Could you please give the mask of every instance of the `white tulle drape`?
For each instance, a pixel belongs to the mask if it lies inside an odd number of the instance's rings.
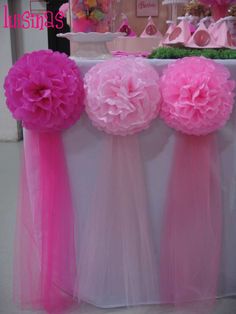
[[[101,162],[98,166],[99,167],[95,190],[91,192],[91,202],[89,203],[88,214],[85,224],[84,234],[81,240],[78,263],[79,267],[79,273],[77,283],[77,295],[79,299],[85,300],[99,306],[106,307],[154,303],[158,293],[157,264],[154,247],[152,230],[149,219],[147,197],[141,160],[138,138],[136,135],[123,137],[117,136],[106,136],[106,141],[103,148]]]

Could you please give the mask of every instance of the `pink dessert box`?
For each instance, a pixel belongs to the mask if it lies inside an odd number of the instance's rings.
[[[183,19],[174,29],[163,42],[165,45],[172,46],[170,45],[176,46],[180,46],[178,45],[184,46],[185,43],[190,39],[191,35],[189,21],[188,23],[187,19]]]
[[[208,30],[205,25],[203,21],[201,21],[199,26],[198,28],[185,45],[186,47],[197,48],[218,48],[220,47],[218,43],[217,43],[212,35]]]

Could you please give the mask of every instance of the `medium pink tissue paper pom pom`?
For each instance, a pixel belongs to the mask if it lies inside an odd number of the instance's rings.
[[[146,61],[140,58],[123,57],[123,58],[112,59],[96,65],[85,75],[85,88],[87,93],[86,100],[86,111],[93,124],[99,129],[114,135],[130,135],[141,131],[149,127],[151,121],[157,117],[160,109],[160,102],[161,96],[159,86],[159,76],[155,69]]]
[[[161,83],[163,102],[161,112],[161,116],[169,126],[177,130],[190,135],[205,135],[215,131],[225,125],[232,111],[234,102],[234,95],[233,91],[235,87],[235,81],[229,80],[230,76],[230,72],[222,65],[211,60],[201,57],[187,57],[170,64],[164,73],[161,79]]]
[[[8,107],[12,113],[13,117],[18,120],[22,121],[24,127],[28,129],[39,131],[57,131],[65,129],[74,124],[79,118],[84,108],[84,95],[83,80],[81,79],[80,72],[74,61],[70,60],[66,55],[58,52],[54,52],[50,50],[43,50],[25,54],[21,59],[20,58],[10,70],[5,80],[4,88]]]

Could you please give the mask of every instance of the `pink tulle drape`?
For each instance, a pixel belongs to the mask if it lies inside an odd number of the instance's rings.
[[[161,243],[160,272],[160,289],[162,301],[166,303],[180,304],[184,302],[188,302],[204,300],[214,300],[216,296],[217,284],[219,273],[219,264],[221,244],[221,197],[219,156],[215,134],[204,136],[189,136],[178,133],[170,178],[169,188],[164,216],[164,222]]]
[[[76,275],[75,249],[74,246],[74,215],[63,145],[60,132],[52,133],[39,133],[31,131],[25,131],[24,154],[23,159],[17,220],[16,250],[15,263],[14,296],[16,301],[24,308],[42,309],[49,313],[61,313],[73,303],[74,282]]]
[[[81,299],[102,307],[116,307],[128,305],[146,304],[155,303],[158,292],[157,271],[157,265],[152,241],[153,237],[148,215],[144,173],[142,167],[139,146],[139,140],[137,135],[123,137],[106,135],[99,171],[95,190],[91,195],[91,203],[83,237],[79,257],[79,266],[80,272],[78,280],[78,294]]]

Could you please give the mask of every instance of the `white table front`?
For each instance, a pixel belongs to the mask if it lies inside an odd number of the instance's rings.
[[[91,197],[96,185],[99,181],[97,176],[107,135],[93,127],[85,113],[81,120],[73,127],[69,130],[65,132],[63,138],[69,170],[69,174],[71,182],[73,198],[76,209],[77,219],[77,234],[76,243],[79,257],[83,253],[81,250],[86,242],[84,236],[84,226],[89,214]],[[235,109],[226,127],[219,131],[218,135],[220,153],[223,209],[223,232],[222,255],[218,296],[236,295],[236,190],[236,111]],[[139,134],[142,161],[144,168],[148,197],[148,201],[149,205],[148,212],[150,216],[154,233],[154,241],[157,257],[159,253],[160,237],[160,233],[165,200],[172,157],[175,140],[175,132],[164,124],[162,120],[158,119],[154,121],[149,129]],[[80,294],[84,300],[95,304],[104,307],[125,305],[125,301],[121,297],[117,304],[113,304],[106,295],[102,301],[95,295],[86,295],[86,291],[80,291]],[[83,74],[85,74],[92,66],[101,61],[76,61]],[[164,67],[172,60],[150,60],[149,62],[153,65],[160,74]],[[218,61],[227,66],[232,73],[232,77],[236,80],[236,61],[232,60]],[[149,302],[160,303],[160,297],[157,293],[156,299]]]

